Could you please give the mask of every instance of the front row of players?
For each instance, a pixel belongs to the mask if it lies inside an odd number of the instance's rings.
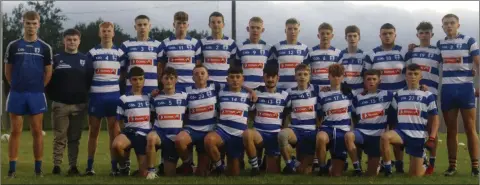
[[[386,176],[391,176],[391,145],[403,146],[411,157],[409,173],[413,176],[423,176],[427,165],[424,161],[425,149],[434,149],[439,125],[435,96],[431,93],[420,89],[421,69],[418,64],[409,64],[406,73],[407,87],[395,93],[376,89],[380,82],[380,72],[376,70],[369,70],[364,73],[364,92],[354,95],[342,84],[344,69],[342,65],[334,64],[329,67],[330,87],[322,88],[310,84],[310,67],[301,63],[295,69],[295,76],[297,87],[285,90],[277,89],[278,67],[264,67],[264,85],[252,90],[243,88],[243,76],[241,68],[231,67],[228,71],[227,84],[208,83],[208,71],[201,63],[193,69],[194,85],[186,88],[184,93],[175,89],[177,74],[173,68],[166,68],[162,74],[163,90],[149,95],[143,94],[144,73],[141,68],[135,67],[128,74],[133,88],[130,92],[120,97],[117,120],[125,125],[122,133],[116,137],[112,145],[113,158],[111,175],[128,175],[125,150],[132,147],[136,152],[141,175],[153,180],[157,175],[155,165],[157,149],[161,149],[161,156],[164,163],[164,174],[170,176],[180,173],[193,174],[193,161],[191,151],[195,145],[198,153],[198,167],[195,171],[196,175],[204,176],[210,174],[219,175],[226,170],[221,155],[222,150],[227,154],[227,175],[240,175],[240,161],[245,150],[252,168],[251,175],[260,175],[259,165],[262,151],[265,148],[266,162],[266,171],[270,173],[280,173],[280,155],[286,162],[282,172],[288,174],[297,172],[307,174],[317,170],[318,175],[340,176],[343,172],[348,152],[355,170],[353,175],[363,175],[357,150],[362,149],[368,156],[367,175],[377,176],[381,157],[384,162],[384,172]],[[153,129],[150,121],[150,114],[155,114]],[[291,155],[291,147],[295,147],[297,158]],[[177,170],[177,162],[180,157],[184,162]],[[253,120],[253,128],[248,128],[248,120]],[[326,160],[328,149],[332,160]],[[313,165],[313,161],[318,161],[318,168]]]

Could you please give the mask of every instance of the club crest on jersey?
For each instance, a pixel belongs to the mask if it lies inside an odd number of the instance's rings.
[[[223,46],[223,50],[228,50],[228,44],[224,44]]]
[[[148,51],[151,51],[149,52],[153,51],[153,47],[152,46],[148,46]]]
[[[462,44],[457,44],[456,47],[457,49],[461,49],[462,48]]]
[[[60,60],[59,63],[63,63],[63,60]]]
[[[260,50],[260,54],[263,55],[265,55],[265,50]]]
[[[39,53],[40,52],[40,48],[34,48],[35,53]]]
[[[80,60],[80,65],[83,66],[85,65],[85,60]],[[62,62],[61,60],[60,62]]]

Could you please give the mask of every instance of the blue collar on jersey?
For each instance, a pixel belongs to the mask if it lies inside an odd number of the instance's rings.
[[[381,45],[379,46],[378,46],[372,50],[376,53],[382,51],[384,51]],[[396,50],[400,51],[402,48],[402,47],[398,45],[394,45],[394,48],[393,46],[392,51]]]
[[[229,85],[226,85],[223,90],[225,91],[229,91],[232,92],[234,91],[230,91],[230,89]],[[242,87],[240,91],[242,93],[247,93],[246,89],[243,87]]]
[[[127,96],[133,96],[134,95],[132,91],[129,91],[124,94]],[[142,95],[146,95],[148,94],[142,91]]]
[[[456,38],[456,39],[460,38],[462,39],[466,36],[464,35],[459,32],[458,31]],[[445,37],[445,40],[448,40],[448,37]]]
[[[177,40],[176,36],[173,34],[169,37],[169,40]],[[192,40],[192,37],[191,37],[187,35],[184,39],[187,40]]]
[[[251,40],[250,39],[246,39],[243,43],[243,45],[250,44],[251,44]],[[266,43],[266,42],[260,39],[258,44],[262,44],[265,45]]]
[[[135,38],[130,40],[132,42],[139,42],[141,42],[137,40],[139,39]],[[147,41],[155,41],[153,38],[149,37],[148,37]]]
[[[348,54],[348,48],[346,48],[340,52],[344,53]],[[363,50],[357,48],[357,52],[355,53],[363,53]]]
[[[261,92],[267,92],[266,86],[260,86],[255,89],[256,90],[257,90]],[[275,93],[279,93],[283,91],[283,89],[276,87],[275,90],[274,94]]]
[[[286,40],[284,40],[279,43],[282,45],[287,45],[288,44]],[[296,45],[301,45],[303,44],[297,41]]]
[[[99,44],[94,48],[97,49],[118,49],[118,47],[114,44],[112,44],[112,48],[102,48],[101,44]]]
[[[176,89],[173,95],[177,94],[183,92]],[[159,95],[166,95],[164,91],[162,89],[159,93]]]
[[[221,40],[227,40],[230,39],[226,36],[224,34]],[[214,37],[211,36],[208,36],[207,38],[206,36],[206,40],[212,40],[216,40],[212,38]]]
[[[315,46],[311,49],[314,50],[320,50],[320,45],[319,44]],[[329,50],[333,50],[333,52],[336,48],[332,46],[331,46],[327,49]]]

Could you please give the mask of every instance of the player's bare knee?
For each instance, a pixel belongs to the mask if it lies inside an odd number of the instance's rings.
[[[321,146],[328,144],[329,141],[328,134],[327,134],[324,132],[319,132],[316,136],[316,140],[318,144],[323,145]]]
[[[206,135],[204,139],[204,142],[205,146],[210,147],[214,146],[216,141],[216,138],[214,134],[210,133]]]
[[[345,135],[345,142],[348,143],[354,142],[355,138],[355,136],[353,132],[347,132]]]
[[[280,131],[277,137],[278,137],[278,143],[280,148],[284,148],[284,147],[288,146],[289,142],[288,144],[288,139],[289,133],[286,129]]]

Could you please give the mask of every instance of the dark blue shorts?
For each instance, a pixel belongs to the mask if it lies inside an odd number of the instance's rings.
[[[208,132],[204,132],[196,131],[188,127],[185,127],[184,130],[186,132],[190,135],[192,142],[191,146],[192,145],[196,146],[196,151],[203,154],[205,153],[204,140],[205,136],[209,133]]]
[[[89,105],[88,111],[89,115],[94,116],[99,118],[116,116],[117,107],[119,103],[120,94],[121,93],[118,92],[114,93],[104,93],[106,94],[100,93],[90,94],[89,99]]]
[[[346,160],[347,156],[345,141],[344,137],[346,132],[340,129],[335,129],[331,127],[321,127],[320,129],[319,127],[319,132],[322,131],[327,133],[329,137],[329,144],[327,145],[327,149],[331,151],[330,152],[332,159]]]
[[[239,137],[228,134],[227,132],[222,129],[218,127],[215,130],[216,133],[220,136],[224,143],[224,147],[226,152],[226,156],[230,158],[240,158],[244,152],[244,148],[243,141],[242,137]]]
[[[150,131],[151,130],[147,129],[129,128],[125,128],[122,130],[122,134],[123,134],[130,140],[131,144],[131,148],[133,148],[134,149],[136,154],[139,155],[144,155],[146,154],[146,150],[147,142],[146,136]]]
[[[403,142],[403,145],[405,149],[406,153],[412,156],[422,158],[424,153],[424,148],[425,138],[413,138],[407,135],[402,131],[398,129],[393,130],[400,136]]]
[[[355,136],[355,144],[363,149],[366,154],[370,157],[379,157],[381,156],[380,151],[380,136],[370,136],[365,134],[361,132],[357,129],[356,128],[353,132]]]
[[[278,132],[264,132],[258,131],[260,134],[263,140],[263,146],[265,149],[265,154],[271,156],[278,156],[280,155],[280,151],[278,143]]]
[[[442,85],[442,89],[440,93],[441,95],[441,107],[442,111],[448,111],[448,110],[457,108],[460,109],[468,109],[475,108],[475,101],[474,88],[473,84],[445,84],[447,85]]]
[[[42,92],[20,92],[10,91],[6,100],[6,110],[7,112],[19,115],[34,115],[46,112],[48,107],[47,106],[46,98],[44,93]]]
[[[314,155],[315,153],[316,140],[317,130],[307,130],[295,128],[292,128],[297,139],[297,142],[296,147],[298,148],[298,152],[300,152],[302,154],[310,155]]]
[[[179,156],[176,150],[175,143],[175,142],[168,138],[166,134],[159,128],[158,127],[154,127],[155,130],[157,134],[160,138],[161,142],[161,146],[156,150],[161,149],[161,155],[163,159],[174,163],[177,163]]]

